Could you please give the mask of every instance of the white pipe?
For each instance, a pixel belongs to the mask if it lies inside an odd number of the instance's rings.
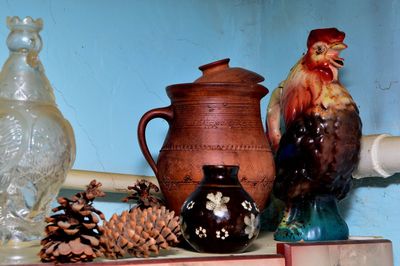
[[[371,135],[363,136],[361,145],[360,160],[357,168],[353,175],[354,178],[358,179],[368,177],[388,177],[396,173],[400,172],[400,136],[393,136],[386,134],[382,134],[378,135]],[[132,175],[115,173],[110,173],[79,170],[71,170],[68,174],[62,188],[71,189],[82,190],[94,179],[102,183],[102,189],[107,192],[122,193],[127,193],[128,191],[127,187],[132,185],[137,181],[141,179],[145,179],[159,186],[157,179],[153,176]],[[161,196],[161,192],[159,192],[157,196]]]
[[[357,170],[353,173],[353,177],[358,179],[368,177],[383,177],[385,178],[391,176],[396,173],[400,172],[400,136],[392,136],[388,134],[382,134],[378,135],[371,135],[363,136],[362,140],[359,164]]]
[[[156,178],[152,176],[132,175],[125,174],[111,173],[90,171],[78,170],[71,170],[67,175],[67,177],[62,187],[62,188],[67,189],[71,189],[82,190],[89,184],[91,180],[95,179],[97,181],[102,183],[102,190],[106,192],[122,193],[126,193],[129,191],[126,187],[134,185],[137,180],[145,179],[159,186],[158,182]],[[162,194],[159,191],[158,195],[159,196]]]

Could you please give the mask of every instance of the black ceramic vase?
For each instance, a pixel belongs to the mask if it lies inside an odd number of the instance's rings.
[[[198,252],[219,253],[234,253],[244,251],[257,236],[260,230],[259,215],[259,211],[254,201],[242,187],[237,177],[239,169],[239,166],[211,165],[207,165],[203,167],[204,176],[201,182],[195,191],[190,195],[181,208],[181,223],[182,233],[186,241]]]

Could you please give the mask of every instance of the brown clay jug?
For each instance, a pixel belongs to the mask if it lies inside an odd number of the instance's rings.
[[[157,178],[168,207],[178,213],[186,198],[192,193],[203,178],[202,165],[236,165],[240,166],[239,180],[246,191],[255,201],[260,209],[264,208],[272,188],[275,172],[272,152],[263,128],[260,110],[260,101],[269,91],[259,83],[265,79],[256,73],[240,68],[229,68],[229,59],[224,59],[199,67],[204,74],[193,83],[170,85],[166,90],[171,102],[170,106],[151,110],[144,114],[138,125],[138,134],[139,144],[145,158],[153,170]],[[169,123],[169,130],[156,162],[152,157],[146,142],[145,133],[148,122],[155,118],[163,118]]]

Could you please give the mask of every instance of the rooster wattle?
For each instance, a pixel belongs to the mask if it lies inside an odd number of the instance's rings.
[[[347,47],[343,42],[345,34],[335,28],[311,30],[307,43],[307,52],[291,70],[288,76],[273,93],[268,108],[268,115],[267,122],[269,139],[276,154],[276,179],[274,185],[274,195],[284,201],[286,208],[283,218],[275,234],[275,239],[285,241],[297,241],[334,240],[347,239],[349,234],[347,225],[340,215],[337,208],[337,201],[343,198],[351,187],[351,175],[357,164],[359,156],[361,132],[362,126],[357,106],[346,89],[338,80],[338,70],[343,67],[343,59],[339,57],[339,52]],[[283,117],[285,132],[281,135],[281,118]]]

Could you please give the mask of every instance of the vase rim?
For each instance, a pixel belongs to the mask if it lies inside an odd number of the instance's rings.
[[[260,84],[233,83],[219,83],[215,82],[213,83],[182,83],[170,85],[166,87],[166,91],[169,98],[171,99],[191,97],[195,96],[200,97],[223,96],[228,94],[231,96],[237,96],[249,98],[253,98],[260,99],[267,95],[269,91],[267,88]]]
[[[239,169],[240,168],[239,165],[233,165],[217,164],[206,164],[208,165],[203,165],[203,169],[206,168],[215,168],[219,169],[230,168],[235,168]]]

